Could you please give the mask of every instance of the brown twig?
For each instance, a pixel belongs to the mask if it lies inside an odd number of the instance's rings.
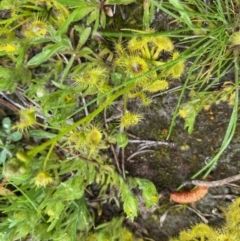
[[[199,186],[212,187],[222,186],[227,184],[233,182],[240,180],[240,174],[236,175],[223,179],[215,181],[209,181],[193,180],[184,182],[183,185],[191,184]]]
[[[119,172],[120,174],[121,172],[121,170],[119,164],[118,158],[114,148],[112,144],[110,144],[110,147],[114,157],[114,159],[116,163],[117,168]]]
[[[119,165],[119,161],[113,145],[114,144],[110,144],[110,147],[113,154],[116,165],[118,170],[120,174],[122,173]],[[105,108],[103,113],[104,115],[104,124],[107,131],[108,131],[108,125],[106,121],[107,118],[106,113],[106,108]]]
[[[19,110],[16,106],[1,98],[0,99],[0,105],[3,105],[8,108],[12,110],[13,111],[17,111],[18,113]]]
[[[138,149],[139,150],[140,150],[151,147],[165,145],[165,146],[174,147],[175,145],[176,144],[166,141],[159,141],[143,140],[129,140],[129,143],[134,144],[139,144]]]

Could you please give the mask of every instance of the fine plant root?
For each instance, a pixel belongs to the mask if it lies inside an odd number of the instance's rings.
[[[152,153],[155,151],[151,150],[144,150],[142,151],[138,151],[134,153],[127,158],[127,161],[131,160],[132,158],[140,154],[147,153],[148,152]]]
[[[203,222],[207,224],[208,222],[208,221],[204,216],[204,214],[203,214],[198,210],[194,208],[188,207],[187,207],[189,210],[193,212],[201,218]]]
[[[131,160],[134,156],[148,152],[155,152],[152,150],[146,150],[144,149],[157,146],[166,145],[164,146],[174,147],[175,145],[176,144],[166,141],[159,141],[143,140],[129,140],[129,143],[135,144],[139,144],[138,149],[137,151],[132,154],[132,155],[127,158],[127,161]]]
[[[143,140],[129,140],[129,143],[135,144],[135,143],[139,144],[138,149],[139,150],[140,150],[150,147],[154,146],[163,145],[173,147],[175,146],[175,144],[167,141],[159,141]]]

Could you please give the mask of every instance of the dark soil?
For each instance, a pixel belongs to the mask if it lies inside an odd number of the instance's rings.
[[[184,181],[188,180],[206,164],[218,151],[223,140],[232,111],[232,107],[224,103],[220,103],[211,107],[209,111],[202,111],[197,117],[193,133],[190,135],[183,128],[184,122],[180,117],[176,119],[174,130],[170,138],[170,143],[175,144],[167,146],[161,145],[146,149],[153,152],[148,152],[137,155],[125,163],[127,173],[131,176],[149,179],[156,185],[160,196],[159,206],[153,210],[145,210],[144,205],[140,210],[140,215],[136,221],[142,229],[146,229],[151,240],[162,241],[167,241],[171,237],[178,234],[182,230],[190,227],[195,224],[203,221],[198,215],[184,205],[178,205],[169,200],[169,193],[174,192]],[[143,140],[149,140],[164,141],[167,135],[171,120],[178,98],[178,94],[171,94],[156,98],[150,108],[137,108],[145,114],[145,120],[130,132]],[[210,225],[220,226],[224,220],[220,209],[231,201],[227,195],[240,195],[240,189],[235,187],[229,187],[225,186],[221,187],[210,188],[207,196],[193,205],[194,208],[200,211]],[[239,146],[240,140],[238,134],[240,130],[238,127],[233,140],[219,160],[216,166],[209,176],[211,180],[217,180],[238,174],[239,167]],[[129,144],[127,151],[127,156],[131,155],[138,150],[138,145],[134,144]],[[164,220],[160,222],[162,215],[169,210]],[[189,185],[188,189],[193,187]]]

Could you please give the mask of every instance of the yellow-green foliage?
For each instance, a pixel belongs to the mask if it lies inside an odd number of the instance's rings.
[[[118,240],[125,241],[143,241],[142,239],[135,237],[131,231],[121,225],[123,220],[122,218],[115,218],[106,224],[100,225],[104,227],[99,231],[97,231],[90,234],[89,235],[86,239],[86,241],[114,241]]]
[[[145,106],[146,105],[150,104],[151,100],[146,96],[152,93],[166,90],[169,86],[169,80],[174,79],[179,79],[182,75],[184,71],[184,60],[182,60],[180,53],[174,50],[174,45],[171,39],[165,36],[143,36],[141,37],[134,37],[129,40],[126,47],[119,43],[115,46],[117,54],[115,61],[116,70],[122,74],[122,80],[135,78],[135,84],[131,90],[128,97],[131,98],[139,98]],[[164,54],[170,55],[168,56],[170,57],[162,59]],[[147,32],[142,32],[145,34],[153,32],[152,30]]]
[[[143,239],[137,238],[127,229],[125,227],[118,235],[119,240],[124,241],[143,241]],[[102,235],[102,233],[97,233],[99,234],[93,234],[88,237],[87,237],[86,241],[115,241],[116,239],[116,237],[112,237],[112,236],[108,234],[109,235]]]
[[[239,241],[240,239],[240,198],[238,198],[224,211],[226,219],[225,225],[220,229],[217,228],[213,228],[206,224],[201,223],[194,226],[189,230],[182,231],[179,236],[178,238],[171,238],[170,241],[193,241],[197,240],[202,241]]]

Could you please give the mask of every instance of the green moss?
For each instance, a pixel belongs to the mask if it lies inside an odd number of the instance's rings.
[[[179,237],[169,239],[171,240],[169,241],[192,241],[196,240],[205,241],[239,241],[240,239],[240,198],[238,198],[224,211],[225,213],[226,220],[225,224],[221,229],[217,229],[213,228],[206,224],[201,223],[194,226],[189,230],[182,231],[179,235]]]

